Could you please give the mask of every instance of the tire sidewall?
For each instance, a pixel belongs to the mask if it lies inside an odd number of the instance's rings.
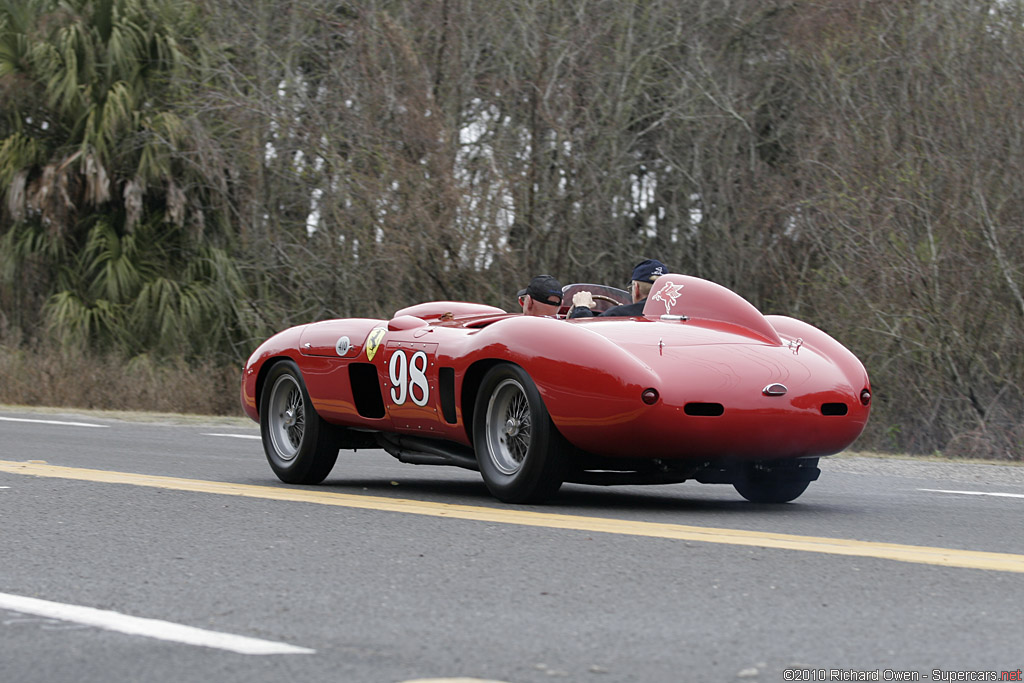
[[[270,370],[263,384],[260,400],[260,423],[262,443],[268,462],[278,478],[287,483],[311,483],[310,474],[318,463],[318,454],[317,444],[320,437],[320,419],[313,407],[299,368],[294,361],[284,360],[276,363]],[[278,380],[285,375],[289,375],[298,387],[301,393],[304,416],[304,431],[295,455],[290,459],[283,459],[275,448],[270,432],[270,405],[273,389]]]
[[[480,472],[488,488],[493,495],[504,502],[537,502],[554,494],[561,485],[564,474],[564,454],[559,452],[558,434],[536,386],[525,370],[513,364],[505,363],[494,367],[484,376],[477,396],[473,421],[473,440]],[[513,379],[517,381],[527,400],[531,414],[531,439],[522,465],[515,473],[507,474],[498,469],[490,454],[487,436],[487,417],[488,405],[495,390],[505,379]]]

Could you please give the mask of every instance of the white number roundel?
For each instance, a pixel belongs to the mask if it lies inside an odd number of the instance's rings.
[[[397,350],[391,358],[389,366],[389,376],[392,386],[390,393],[392,401],[397,405],[403,405],[409,398],[416,406],[425,406],[429,399],[429,385],[425,374],[428,364],[428,360],[424,351],[417,351],[408,359],[404,350]]]

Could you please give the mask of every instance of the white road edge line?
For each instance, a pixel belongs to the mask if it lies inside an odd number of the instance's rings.
[[[206,436],[223,437],[227,437],[245,439],[259,439],[262,437],[259,435],[237,434],[220,433],[203,433],[202,435]]]
[[[0,421],[35,423],[57,425],[102,428],[107,428],[110,426],[101,424],[74,422],[51,420],[23,418],[4,417],[0,415]]]
[[[314,650],[271,641],[211,631],[154,619],[129,616],[117,612],[67,604],[8,594],[0,592],[0,608],[65,621],[82,624],[116,632],[197,646],[224,650],[247,655],[300,654],[314,654]]]
[[[1017,498],[1024,498],[1024,494],[1020,494],[999,492],[968,491],[954,490],[943,490],[922,488],[918,491],[933,492],[951,494],[984,496]]]

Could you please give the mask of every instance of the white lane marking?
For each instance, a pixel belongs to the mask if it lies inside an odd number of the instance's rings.
[[[456,678],[441,678],[419,679],[414,679],[401,682],[402,683],[505,683],[505,682],[492,679],[483,679],[463,677],[458,677]]]
[[[38,419],[20,418],[6,417],[0,416],[0,421],[35,423],[68,426],[90,427],[99,428],[108,428],[109,425],[75,422]]]
[[[986,496],[1016,498],[1024,498],[1024,494],[1020,494],[999,492],[968,491],[954,490],[943,490],[922,488],[918,491],[965,495]]]
[[[262,437],[259,435],[239,434],[218,433],[203,433],[204,436],[225,437],[245,439],[259,439]]]
[[[103,629],[191,645],[224,650],[249,655],[296,654],[313,654],[315,650],[276,642],[206,630],[154,619],[129,616],[117,612],[67,604],[8,594],[0,592],[0,608],[38,616],[97,627]]]
[[[9,489],[12,487],[6,486],[0,486],[0,489]]]

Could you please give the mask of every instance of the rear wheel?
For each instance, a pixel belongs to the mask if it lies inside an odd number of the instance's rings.
[[[789,502],[799,497],[808,487],[811,481],[809,469],[814,471],[813,477],[817,477],[817,458],[798,460],[788,460],[772,462],[746,463],[740,466],[733,483],[734,487],[741,496],[750,502],[759,503],[777,504]]]
[[[567,460],[562,438],[553,424],[535,385],[527,373],[520,367],[506,363],[493,367],[484,377],[477,398],[474,414],[474,444],[481,474],[488,488],[495,497],[507,503],[539,502],[549,498],[557,492],[564,480]]]
[[[274,364],[263,384],[260,408],[260,421],[262,441],[269,464],[280,480],[293,484],[316,484],[324,480],[335,464],[339,449],[331,426],[318,415],[313,407],[297,366],[293,361],[287,360]]]

